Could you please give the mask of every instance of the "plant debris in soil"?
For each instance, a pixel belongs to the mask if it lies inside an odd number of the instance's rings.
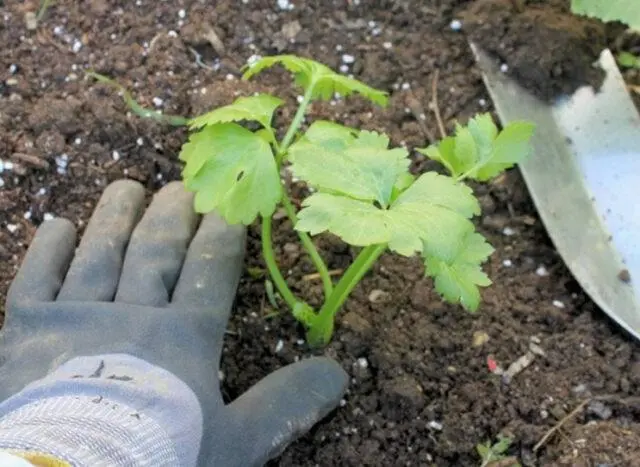
[[[255,82],[239,81],[241,66],[256,55],[292,53],[313,58],[390,93],[390,107],[380,110],[357,98],[313,104],[308,120],[328,117],[349,125],[388,133],[394,145],[424,146],[439,129],[431,107],[433,86],[437,90],[440,114],[446,130],[491,106],[467,42],[467,33],[483,34],[481,11],[474,17],[474,3],[457,0],[351,2],[262,0],[202,2],[190,0],[174,2],[99,0],[53,2],[33,30],[24,15],[38,10],[39,2],[10,0],[0,6],[0,34],[4,66],[0,78],[0,304],[38,225],[47,218],[64,215],[82,230],[106,184],[123,176],[142,182],[150,195],[166,182],[181,177],[177,155],[186,136],[184,129],[132,116],[114,89],[83,77],[87,68],[116,79],[143,105],[176,115],[192,116],[257,91],[271,92],[296,102],[289,75],[274,70]],[[514,439],[508,454],[517,456],[524,465],[639,464],[638,407],[622,403],[640,388],[639,346],[610,323],[575,283],[547,237],[517,169],[489,184],[475,187],[485,213],[478,226],[497,250],[485,268],[495,284],[485,290],[480,311],[475,316],[440,301],[418,260],[385,255],[360,285],[339,315],[334,341],[322,352],[337,359],[351,376],[350,388],[339,408],[270,464],[282,466],[317,465],[431,465],[446,466],[479,465],[475,446],[503,433]],[[223,354],[223,392],[229,402],[273,370],[309,355],[301,330],[287,311],[274,309],[266,298],[257,225],[250,228],[246,264]],[[525,3],[525,12],[502,11],[507,31],[495,24],[495,34],[515,49],[502,58],[526,80],[527,57],[546,57],[540,50],[549,48],[548,67],[562,62],[578,70],[590,69],[592,45],[567,32],[566,47],[556,47],[559,35],[526,29],[525,17],[556,29],[555,6],[539,1]],[[321,286],[284,218],[275,224],[276,254],[295,291],[312,303],[320,299]],[[331,270],[343,270],[358,253],[329,235],[315,239]],[[534,452],[539,439],[586,398],[605,393],[609,398],[601,408],[580,411]],[[575,74],[562,67],[562,73],[536,72],[534,89],[553,75],[558,90],[573,85]],[[530,352],[533,359],[506,381],[495,369],[506,369]],[[412,167],[418,172],[434,167],[416,153]],[[290,107],[277,114],[276,124],[282,129],[291,118]],[[305,187],[296,186],[296,203],[306,195]],[[532,353],[532,341],[543,352]]]

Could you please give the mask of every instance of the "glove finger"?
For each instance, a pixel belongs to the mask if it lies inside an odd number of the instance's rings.
[[[104,191],[91,217],[59,294],[56,300],[63,301],[108,301],[113,300],[119,280],[125,249],[132,232],[144,209],[144,188],[140,183],[130,180],[119,180],[110,184]]]
[[[196,234],[189,247],[185,261],[172,297],[172,303],[177,306],[196,307],[200,308],[205,307],[210,308],[225,323],[227,319],[235,296],[242,269],[245,250],[246,229],[240,225],[229,225],[215,213],[204,215]]]
[[[314,357],[284,367],[266,377],[233,402],[230,406],[236,432],[232,434],[232,443],[238,443],[236,449],[246,457],[241,465],[262,465],[282,452],[293,441],[304,434],[338,405],[347,388],[348,376],[338,363],[331,359]]]
[[[77,233],[74,225],[68,219],[54,219],[45,222],[39,227],[30,245],[20,268],[8,291],[7,298],[7,309],[10,314],[13,306],[30,301],[50,301],[55,299],[66,273],[75,249]]]
[[[115,301],[126,303],[153,306],[162,306],[167,304],[181,269],[188,246],[197,228],[199,217],[193,209],[193,194],[186,191],[181,182],[171,182],[161,189],[155,196],[140,222],[133,232],[126,254]]]

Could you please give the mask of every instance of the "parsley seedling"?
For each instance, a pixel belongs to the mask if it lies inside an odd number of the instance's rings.
[[[480,302],[479,288],[492,283],[480,267],[494,250],[476,230],[471,219],[480,214],[480,206],[466,180],[487,181],[522,160],[530,151],[529,141],[534,129],[532,123],[513,122],[499,132],[489,114],[476,115],[466,126],[457,125],[455,135],[418,151],[443,165],[449,175],[429,172],[416,176],[409,172],[409,151],[404,148],[390,148],[388,136],[376,132],[350,128],[331,121],[316,120],[301,134],[301,127],[309,104],[315,100],[329,100],[337,93],[345,97],[357,93],[377,104],[386,107],[388,95],[314,61],[290,55],[264,57],[246,68],[243,79],[248,79],[279,63],[290,72],[305,93],[283,138],[279,141],[272,125],[274,113],[285,101],[267,94],[240,97],[232,103],[185,121],[192,133],[181,149],[180,159],[186,163],[181,176],[186,188],[195,193],[195,210],[200,213],[216,212],[231,224],[250,224],[260,217],[263,256],[273,285],[296,317],[307,329],[307,342],[313,346],[325,345],[332,337],[335,316],[354,288],[386,250],[405,256],[421,255],[426,274],[434,279],[436,289],[448,302],[461,304],[468,311],[476,311]],[[291,292],[276,262],[272,240],[272,217],[279,206],[283,207],[322,280],[325,299],[318,311]],[[310,237],[325,232],[334,234],[350,245],[361,248],[358,255],[336,284]],[[293,173],[315,191],[303,201],[299,213],[293,205],[279,175],[285,163]],[[144,117],[166,119],[173,124],[183,124],[181,117],[151,113],[126,96],[128,104]],[[251,123],[251,130],[241,123]]]

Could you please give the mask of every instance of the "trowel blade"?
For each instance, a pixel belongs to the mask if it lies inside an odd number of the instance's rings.
[[[640,118],[613,57],[608,49],[601,54],[598,65],[607,73],[601,89],[597,93],[589,86],[581,87],[573,94],[549,104],[538,99],[500,71],[500,65],[472,42],[471,47],[482,72],[484,81],[503,126],[513,120],[528,120],[536,125],[531,156],[518,166],[549,236],[572,274],[584,290],[603,311],[636,338],[640,339],[640,178]]]

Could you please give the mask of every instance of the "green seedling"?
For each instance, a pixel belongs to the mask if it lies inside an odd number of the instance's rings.
[[[181,150],[179,158],[185,163],[182,176],[186,189],[195,193],[194,209],[200,213],[216,212],[229,223],[249,225],[260,218],[262,251],[269,275],[280,296],[295,316],[307,328],[307,342],[313,346],[325,345],[332,337],[335,316],[356,286],[383,253],[388,251],[408,257],[418,255],[422,257],[426,274],[434,279],[435,288],[448,302],[461,304],[468,311],[476,311],[480,302],[480,288],[492,283],[480,267],[494,250],[475,229],[472,218],[480,214],[480,205],[466,181],[487,181],[515,165],[529,154],[533,125],[527,122],[513,122],[499,132],[489,114],[478,115],[465,126],[457,125],[455,134],[419,151],[444,166],[448,175],[431,172],[415,175],[409,172],[409,151],[402,147],[391,148],[389,138],[383,133],[352,128],[331,121],[319,120],[302,129],[306,113],[312,101],[332,99],[336,93],[345,97],[356,93],[378,105],[385,106],[388,100],[387,94],[336,72],[324,65],[311,60],[290,55],[264,57],[244,69],[243,79],[248,79],[275,65],[281,65],[292,74],[304,93],[285,135],[280,140],[272,123],[275,112],[286,103],[280,98],[267,94],[240,97],[232,103],[189,120],[190,137]],[[272,244],[272,216],[282,206],[323,281],[324,301],[318,310],[294,295],[279,269]],[[352,264],[335,284],[311,237],[322,233],[332,233],[360,251]],[[284,167],[313,190],[297,212],[280,177]]]
[[[87,71],[86,75],[95,79],[99,82],[111,86],[121,93],[125,103],[133,113],[139,117],[152,119],[167,123],[173,126],[184,126],[189,122],[188,118],[176,115],[170,115],[151,109],[146,108],[139,104],[131,95],[126,88],[113,79],[98,73],[91,71]]]
[[[505,455],[513,440],[504,436],[499,436],[497,442],[493,446],[489,440],[483,444],[478,444],[476,447],[477,452],[481,458],[482,462],[480,467],[520,467],[520,463],[514,457]]]

